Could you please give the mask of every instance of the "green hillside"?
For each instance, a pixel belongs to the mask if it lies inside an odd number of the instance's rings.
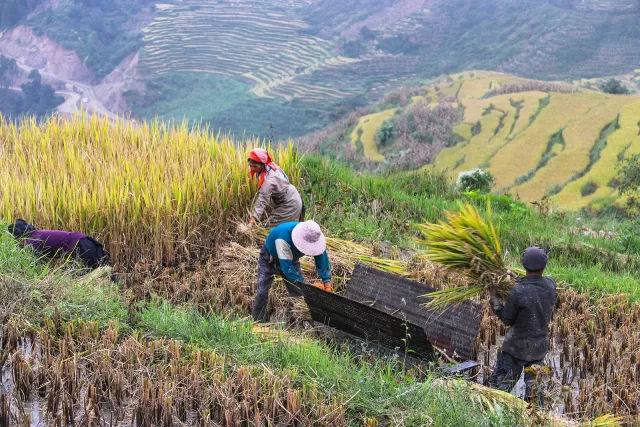
[[[480,2],[469,0],[360,0],[344,3],[327,0],[300,0],[212,2],[201,0],[167,1],[159,4],[144,0],[105,3],[92,0],[67,0],[39,3],[24,0],[34,11],[30,14],[7,12],[6,29],[18,24],[27,25],[77,53],[99,81],[133,53],[141,54],[134,73],[143,83],[123,88],[129,109],[135,116],[206,121],[214,127],[275,138],[297,136],[319,129],[345,114],[382,98],[388,91],[433,76],[476,68],[498,70],[528,77],[548,79],[573,79],[628,74],[640,63],[639,5],[633,0],[604,0],[593,2],[566,0],[521,1],[495,0]]]
[[[414,167],[429,163],[434,169],[444,171],[455,179],[460,172],[478,168],[487,169],[494,175],[496,191],[508,192],[528,201],[536,201],[548,196],[554,205],[573,210],[589,207],[602,207],[617,201],[622,204],[616,188],[617,168],[623,160],[640,152],[640,97],[633,95],[612,95],[583,88],[577,85],[530,80],[507,74],[475,71],[452,75],[413,90],[409,97],[400,93],[388,95],[387,100],[311,139],[315,142],[314,148],[324,152],[336,150],[353,163],[386,169],[408,164]],[[382,142],[384,125],[389,138]],[[327,141],[338,141],[337,146],[327,146]],[[362,151],[358,151],[355,142],[362,144]]]

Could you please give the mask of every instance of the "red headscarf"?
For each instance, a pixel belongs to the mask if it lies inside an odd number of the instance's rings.
[[[278,165],[273,162],[269,154],[266,150],[259,148],[254,148],[249,154],[248,158],[256,162],[261,163],[265,166],[264,170],[259,174],[258,179],[258,186],[261,187],[265,180],[266,176],[269,171],[275,171],[280,169]],[[250,174],[253,178],[254,172],[251,171]]]

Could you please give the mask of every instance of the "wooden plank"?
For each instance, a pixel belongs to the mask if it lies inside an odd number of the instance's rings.
[[[479,332],[483,311],[481,305],[469,301],[449,308],[443,311],[435,311],[426,309],[423,305],[429,301],[424,295],[436,289],[419,282],[413,281],[397,275],[375,269],[358,263],[351,278],[347,285],[346,298],[368,305],[395,317],[405,319],[411,323],[423,327],[427,338],[433,345],[445,351],[452,357],[459,359],[474,359],[476,338]]]
[[[315,321],[322,323],[337,329],[365,339],[373,341],[392,349],[400,350],[414,357],[432,359],[436,356],[434,351],[426,336],[423,328],[374,308],[332,293],[328,293],[309,285],[301,285],[303,290],[305,300]]]

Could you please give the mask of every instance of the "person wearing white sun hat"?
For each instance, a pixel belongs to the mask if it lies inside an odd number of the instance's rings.
[[[269,316],[267,310],[269,293],[275,274],[279,274],[283,277],[289,294],[293,296],[302,296],[302,292],[297,283],[305,283],[300,267],[300,259],[304,255],[314,257],[317,274],[322,280],[322,285],[314,285],[328,292],[332,292],[331,275],[331,268],[326,247],[326,239],[318,224],[313,221],[298,222],[293,221],[280,224],[272,229],[266,239],[260,253],[258,269],[257,292],[252,307],[252,318],[258,322],[268,322]]]

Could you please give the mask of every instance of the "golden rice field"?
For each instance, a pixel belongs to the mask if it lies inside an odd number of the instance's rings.
[[[172,125],[154,122],[135,125],[125,121],[111,122],[104,118],[79,116],[71,120],[52,118],[41,124],[31,120],[13,124],[3,119],[0,123],[0,164],[7,165],[0,174],[0,217],[7,220],[19,217],[24,218],[40,227],[82,230],[105,242],[116,264],[131,265],[141,260],[153,263],[168,263],[206,252],[216,246],[216,241],[234,226],[229,219],[246,216],[253,192],[246,164],[246,152],[260,141],[250,140],[237,143],[227,136],[216,135],[206,128],[189,129],[186,124]],[[275,160],[285,168],[294,183],[300,176],[294,149],[290,146],[276,150]]]
[[[434,168],[449,172],[454,179],[459,172],[479,167],[488,168],[496,179],[496,190],[512,192],[524,200],[533,201],[548,196],[560,207],[568,209],[579,209],[606,199],[619,199],[616,190],[610,186],[620,158],[640,151],[640,97],[613,95],[570,88],[566,84],[538,82],[492,72],[466,72],[452,77],[442,83],[461,82],[455,101],[464,108],[464,119],[454,130],[464,140],[440,152],[434,162]],[[598,187],[595,193],[583,196],[581,190],[585,184],[595,182]],[[617,120],[620,128],[609,134],[602,133]],[[473,127],[479,123],[481,132],[473,132]],[[504,84],[510,89],[501,93]]]
[[[376,140],[377,133],[384,121],[393,117],[397,109],[390,109],[384,111],[367,115],[360,118],[358,123],[351,134],[351,143],[353,148],[355,149],[358,141],[362,143],[365,158],[374,162],[381,162],[385,160],[385,158],[378,150]]]
[[[616,174],[616,167],[621,156],[630,156],[640,153],[640,131],[638,123],[640,119],[640,103],[637,99],[626,105],[619,113],[618,124],[619,128],[612,133],[607,140],[607,144],[601,152],[600,158],[586,175],[566,185],[560,193],[553,197],[553,201],[570,209],[580,209],[599,199],[615,196],[617,192],[609,185]],[[593,194],[583,197],[580,192],[583,185],[588,182],[595,182],[599,187]]]

